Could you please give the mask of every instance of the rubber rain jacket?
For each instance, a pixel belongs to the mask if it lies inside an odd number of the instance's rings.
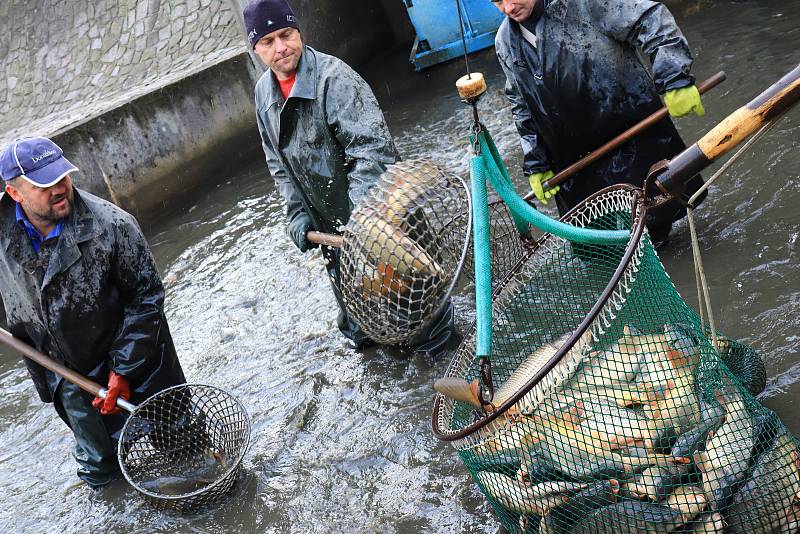
[[[287,222],[302,212],[309,214],[315,229],[322,232],[338,234],[349,219],[352,210],[390,164],[395,163],[399,158],[379,105],[367,83],[343,61],[305,46],[297,69],[296,80],[288,99],[284,99],[275,77],[268,70],[260,79],[254,92],[258,126],[269,171],[287,205]],[[339,290],[339,252],[329,247],[321,247],[327,262],[327,269],[340,310],[337,320],[339,330],[359,348],[369,343],[367,336],[347,313]],[[414,340],[415,346],[428,350],[439,349],[448,338],[453,326],[452,309],[431,327],[424,339]]]
[[[12,334],[59,362],[103,385],[107,384],[109,371],[113,370],[127,379],[131,388],[131,401],[136,404],[167,387],[185,382],[163,310],[164,289],[148,246],[134,217],[113,205],[75,187],[73,210],[66,220],[60,237],[43,242],[37,255],[26,232],[16,221],[15,202],[6,194],[0,200],[0,288],[9,329]],[[24,359],[42,402],[51,402],[62,379],[28,359]]]
[[[693,60],[686,40],[666,7],[658,2],[638,0],[537,0],[532,15],[523,24],[535,37],[535,46],[526,41],[520,24],[506,17],[496,35],[496,53],[507,78],[506,93],[512,105],[512,113],[521,138],[524,157],[523,171],[526,175],[547,170],[560,171],[662,107],[659,94],[695,83],[690,71]],[[562,214],[596,191],[613,184],[627,182],[641,187],[652,163],[672,157],[685,148],[671,120],[667,118],[563,183],[555,199]],[[685,209],[675,202],[648,213],[648,226],[668,233],[671,222],[685,216]],[[691,194],[703,184],[699,175],[688,183],[686,193]],[[652,64],[652,76],[646,64],[646,60]]]
[[[287,218],[289,222],[301,211],[308,213],[317,231],[329,233],[341,233],[340,227],[347,223],[352,209],[385,170],[386,166],[398,160],[398,155],[376,99],[367,83],[343,61],[305,46],[297,69],[296,81],[289,97],[285,101],[272,71],[267,71],[256,84],[255,95],[258,126],[269,171],[287,204]]]

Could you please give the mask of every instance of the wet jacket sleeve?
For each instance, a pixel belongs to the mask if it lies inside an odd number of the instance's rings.
[[[123,376],[136,388],[152,371],[161,359],[159,337],[160,330],[166,327],[163,311],[164,289],[149,247],[136,222],[131,218],[118,222],[115,226],[114,261],[112,269],[112,278],[120,294],[120,300],[123,305],[121,321],[110,347],[109,354],[112,370]]]
[[[542,172],[552,168],[544,148],[539,142],[539,138],[535,121],[519,90],[513,82],[513,77],[505,60],[498,58],[501,65],[506,75],[505,93],[512,106],[512,116],[521,139],[523,154],[523,171],[526,176],[534,173]]]
[[[269,172],[275,182],[279,192],[286,202],[286,207],[287,221],[291,222],[298,214],[305,211],[301,195],[283,165],[266,132],[266,128],[260,113],[256,113],[259,132]]]
[[[660,2],[632,0],[609,0],[601,2],[590,1],[590,9],[595,21],[606,34],[621,42],[625,42],[641,50],[651,61],[656,89],[661,94],[670,90],[692,85],[695,79],[690,73],[693,60],[688,43],[668,9]]]
[[[352,206],[356,206],[369,189],[384,171],[387,165],[394,163],[398,160],[398,154],[376,98],[367,83],[350,67],[340,61],[336,72],[325,77],[326,89],[324,104],[327,123],[343,150],[349,181],[348,194]]]

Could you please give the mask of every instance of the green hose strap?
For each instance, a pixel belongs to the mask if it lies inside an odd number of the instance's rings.
[[[626,244],[630,238],[630,230],[601,230],[577,227],[551,218],[538,211],[517,194],[506,168],[488,131],[484,130],[477,134],[481,149],[481,153],[478,157],[482,159],[489,178],[492,184],[506,204],[514,217],[517,228],[520,233],[527,231],[527,225],[520,226],[520,219],[547,233],[553,234],[563,239],[582,244],[607,245],[615,245]]]
[[[471,161],[471,174],[474,242],[474,259],[476,294],[476,357],[490,356],[492,334],[491,272],[490,257],[490,242],[487,181],[488,172],[486,168],[485,161],[481,156],[474,156]]]

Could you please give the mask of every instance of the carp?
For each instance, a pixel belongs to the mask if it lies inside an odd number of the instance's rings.
[[[533,484],[526,483],[500,473],[486,472],[479,472],[476,476],[488,495],[505,508],[526,515],[545,515],[552,509],[561,505],[568,500],[569,496],[587,487],[587,484],[561,481],[550,481]]]
[[[391,271],[391,278],[403,275],[444,276],[444,270],[434,259],[413,240],[399,228],[390,222],[379,217],[370,217],[356,209],[350,218],[358,225],[365,235],[361,235],[361,242],[366,248],[367,255],[372,259],[375,265],[383,265],[384,274]]]
[[[509,376],[495,392],[490,404],[483,406],[479,398],[479,385],[477,379],[471,382],[455,377],[447,377],[436,380],[434,389],[445,396],[491,411],[495,410],[511,398],[527,384],[555,355],[559,349],[567,340],[569,336],[564,336],[553,343],[545,343],[529,355]],[[547,394],[553,381],[556,377],[571,373],[578,362],[575,361],[591,340],[591,332],[587,332],[540,382],[521,398],[508,412],[509,416],[532,412]]]
[[[542,517],[538,534],[570,534],[574,524],[595,509],[617,502],[620,486],[619,480],[609,479],[596,482],[570,497],[564,504],[550,511],[550,513]]]
[[[577,534],[635,534],[650,533],[667,534],[673,532],[699,514],[706,505],[706,501],[702,491],[690,486],[682,486],[663,504],[655,504],[639,501],[624,501],[597,509],[575,525],[573,532]]]
[[[795,442],[785,428],[769,449],[762,453],[753,469],[749,479],[739,490],[733,498],[731,505],[725,512],[728,525],[728,531],[732,534],[744,533],[757,534],[772,532],[787,516],[800,490],[800,453]]]
[[[673,444],[670,452],[677,462],[686,463],[691,463],[694,453],[704,447],[709,435],[716,431],[721,427],[725,420],[726,414],[725,410],[720,404],[713,402],[707,402],[701,398],[698,401],[700,412],[700,420],[697,426],[681,434]]]
[[[397,227],[402,227],[406,222],[409,212],[418,205],[421,198],[445,177],[443,170],[435,164],[428,160],[416,159],[418,160],[401,161],[387,166],[377,186],[386,192],[383,201],[383,217]]]
[[[726,411],[725,421],[716,432],[709,434],[704,451],[695,453],[695,461],[702,474],[702,484],[711,507],[711,511],[718,511],[725,507],[737,486],[745,477],[758,436],[758,423],[750,413],[744,401],[735,389],[719,396]]]
[[[679,486],[685,482],[690,472],[691,468],[689,464],[678,464],[669,466],[653,466],[646,469],[639,475],[625,485],[626,492],[635,498],[646,498],[654,502],[659,502],[665,500],[672,492],[675,487]]]

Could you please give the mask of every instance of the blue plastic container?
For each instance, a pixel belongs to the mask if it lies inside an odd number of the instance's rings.
[[[417,70],[461,56],[463,51],[459,26],[459,19],[455,0],[403,0],[416,33],[416,37],[410,60]],[[493,45],[495,33],[503,19],[503,15],[495,8],[489,0],[457,0],[462,14],[468,52],[473,52]]]

